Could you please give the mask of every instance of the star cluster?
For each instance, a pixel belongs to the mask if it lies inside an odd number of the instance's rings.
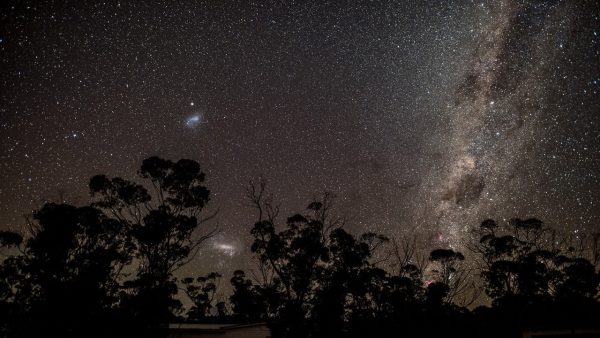
[[[251,179],[264,177],[276,199],[282,203],[282,215],[302,210],[310,199],[326,189],[337,194],[338,212],[347,216],[352,231],[378,231],[392,237],[416,233],[430,239],[432,245],[460,246],[468,230],[484,218],[537,217],[568,231],[598,231],[600,216],[600,5],[594,0],[568,1],[306,1],[206,1],[174,3],[49,1],[6,1],[0,5],[0,228],[20,228],[26,215],[46,201],[88,202],[87,179],[97,173],[133,178],[142,159],[154,155],[171,159],[188,158],[200,161],[212,193],[210,208],[219,210],[220,235],[203,251],[192,267],[206,269],[243,267],[248,261],[249,231],[255,216],[244,204],[242,187]]]

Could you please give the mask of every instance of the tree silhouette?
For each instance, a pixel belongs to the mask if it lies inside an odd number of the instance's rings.
[[[34,221],[30,223],[31,237],[23,243],[22,255],[9,258],[3,262],[2,271],[4,283],[2,289],[2,299],[13,304],[5,330],[8,336],[36,336],[47,335],[67,337],[92,336],[106,336],[117,324],[111,319],[111,312],[118,302],[118,279],[122,268],[129,260],[122,238],[119,225],[96,208],[86,207],[79,208],[64,204],[46,204],[34,214]],[[3,233],[4,245],[17,245],[20,235]],[[90,333],[89,327],[100,321],[110,324]]]
[[[23,236],[14,232],[8,231],[0,231],[0,247],[3,248],[7,248],[16,247],[23,243]]]
[[[241,270],[234,271],[233,276],[230,281],[233,288],[233,292],[230,299],[233,308],[234,318],[238,321],[244,323],[248,323],[260,321],[264,321],[268,319],[268,315],[271,311],[268,310],[268,303],[265,292],[260,286],[254,285],[250,279],[246,278],[245,272]],[[271,303],[279,303],[274,301]]]
[[[430,252],[429,261],[437,263],[438,267],[434,271],[438,276],[441,282],[447,285],[450,284],[453,276],[458,270],[458,265],[464,260],[464,256],[459,252],[454,251],[451,249],[436,249]]]
[[[203,235],[194,237],[197,227],[215,215],[213,214],[203,219],[199,216],[209,199],[209,190],[203,186],[204,176],[197,162],[184,159],[174,162],[156,157],[151,157],[143,161],[139,174],[152,189],[147,191],[145,186],[116,177],[111,179],[103,175],[99,175],[92,178],[89,185],[92,195],[95,199],[93,205],[104,210],[112,216],[112,220],[124,228],[127,234],[127,242],[138,264],[136,278],[125,283],[125,287],[130,290],[125,295],[126,307],[132,310],[136,319],[154,326],[158,323],[165,323],[173,318],[172,313],[180,307],[181,303],[173,297],[177,292],[177,286],[173,273],[195,256],[201,243],[212,235],[216,229],[205,231]]]
[[[486,285],[486,290],[495,302],[512,299],[521,299],[528,302],[549,301],[564,295],[592,298],[596,293],[598,282],[593,265],[583,258],[571,256],[560,248],[555,246],[556,241],[556,233],[545,226],[543,222],[536,219],[513,219],[501,229],[497,223],[491,220],[484,221],[481,226],[482,236],[480,242],[480,251],[488,268],[481,273]],[[579,281],[572,279],[576,277]]]
[[[188,319],[195,321],[202,321],[207,319],[207,317],[211,316],[211,310],[217,305],[212,303],[214,303],[219,281],[221,275],[213,272],[206,275],[195,278],[188,277],[181,280],[184,286],[183,290],[190,299],[193,305],[188,312]]]
[[[327,238],[324,234],[324,224],[316,217],[319,217],[320,205],[312,202],[309,206],[315,215],[304,215],[297,214],[288,218],[286,229],[280,232],[275,231],[275,225],[268,220],[262,220],[256,223],[251,232],[255,239],[250,250],[258,255],[261,264],[274,272],[273,282],[263,287],[279,296],[271,299],[278,302],[275,304],[270,304],[270,308],[278,314],[279,319],[287,324],[283,328],[282,336],[304,336],[308,327],[306,321],[313,286],[318,274],[318,264],[323,260],[328,260],[326,244]]]
[[[258,212],[258,219],[251,231],[254,238],[251,250],[258,257],[261,271],[268,271],[268,278],[260,286],[253,286],[245,280],[241,272],[232,280],[236,292],[233,297],[235,311],[241,315],[240,310],[266,303],[267,317],[277,319],[273,327],[275,335],[286,337],[303,337],[309,335],[323,335],[339,333],[348,326],[349,313],[358,318],[374,311],[375,303],[380,297],[384,282],[376,280],[384,278],[386,272],[371,265],[369,259],[387,238],[369,232],[357,238],[343,229],[344,220],[331,215],[333,204],[333,195],[326,193],[321,200],[310,202],[304,214],[295,214],[288,218],[284,230],[276,231],[277,208],[272,202],[272,197],[265,195],[265,186],[262,181],[259,185],[251,185],[247,190],[249,200]],[[253,302],[240,302],[242,293],[256,297]]]
[[[174,162],[153,157],[143,161],[139,174],[145,184],[99,175],[89,181],[94,202],[89,206],[47,203],[35,212],[24,234],[0,230],[0,249],[3,257],[0,264],[0,335],[10,337],[38,337],[43,335],[66,337],[164,336],[167,322],[182,320],[200,322],[234,321],[238,323],[268,321],[274,337],[391,337],[402,335],[421,337],[519,337],[523,329],[595,327],[599,314],[600,274],[597,270],[598,238],[593,235],[584,243],[552,229],[537,219],[514,219],[500,224],[486,219],[474,232],[477,239],[469,246],[473,254],[467,257],[454,249],[434,249],[428,255],[419,255],[415,240],[393,241],[391,250],[381,261],[378,254],[388,241],[385,236],[371,232],[355,235],[345,229],[346,220],[333,215],[333,196],[327,193],[281,223],[278,219],[279,208],[265,191],[265,182],[250,185],[246,191],[248,200],[258,213],[250,233],[253,238],[251,250],[258,265],[249,279],[242,270],[236,270],[231,278],[230,317],[226,302],[215,302],[221,274],[213,273],[198,277],[177,278],[177,271],[194,257],[201,243],[212,235],[215,229],[203,229],[203,223],[215,216],[200,217],[210,196],[198,163],[188,160]],[[470,276],[479,276],[492,305],[469,310],[456,297],[473,285],[466,282]],[[192,304],[184,319],[178,289],[186,293]],[[387,270],[379,265],[390,257],[395,259]],[[479,268],[478,274],[467,263]]]
[[[432,294],[440,295],[441,289],[447,289],[443,298],[445,302],[450,303],[454,302],[456,297],[466,292],[472,285],[467,282],[471,274],[471,269],[467,268],[464,263],[465,258],[463,254],[457,251],[450,249],[434,249],[429,256],[429,261],[433,264],[432,271],[435,275],[435,282],[428,287],[438,289]],[[442,288],[439,283],[446,285],[448,288]]]
[[[382,296],[386,287],[386,272],[370,263],[369,259],[380,244],[388,240],[385,237],[371,233],[365,233],[357,238],[339,227],[330,233],[328,247],[328,255],[325,260],[325,264],[319,268],[318,285],[315,292],[315,298],[311,315],[318,335],[324,336],[337,335],[346,330],[353,330],[354,323],[361,323],[366,319],[378,315],[384,300]]]
[[[209,191],[203,186],[204,176],[197,162],[182,159],[176,163],[156,157],[152,157],[143,161],[139,174],[150,188],[117,177],[110,179],[103,175],[93,177],[89,185],[94,200],[90,207],[75,207],[70,205],[48,203],[34,213],[33,221],[28,224],[29,234],[25,240],[22,235],[7,231],[0,232],[0,245],[3,251],[19,252],[14,255],[9,253],[0,266],[0,309],[7,320],[0,327],[4,336],[38,336],[45,334],[68,337],[91,336],[109,336],[139,334],[159,335],[164,332],[151,329],[175,318],[173,313],[180,307],[180,301],[173,297],[177,292],[176,280],[173,273],[194,257],[201,243],[213,233],[212,229],[199,236],[195,234],[197,227],[215,215],[201,219],[199,215],[209,199]],[[201,294],[190,284],[188,290],[195,297],[197,312],[201,312]],[[89,328],[105,322],[100,329],[90,332]],[[209,292],[206,284],[201,292]]]
[[[481,235],[480,241],[474,247],[481,256],[484,263],[481,273],[486,292],[492,299],[493,311],[503,320],[513,322],[512,328],[543,326],[555,327],[576,325],[600,314],[600,310],[595,298],[598,294],[600,281],[598,273],[592,264],[586,259],[572,254],[571,250],[560,246],[559,235],[538,219],[513,219],[503,225],[491,220],[482,221],[479,231]]]

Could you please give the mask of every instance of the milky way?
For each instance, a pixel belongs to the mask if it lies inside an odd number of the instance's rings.
[[[598,161],[598,133],[568,136],[562,131],[552,136],[555,127],[546,125],[553,120],[558,124],[575,124],[583,116],[590,117],[598,102],[596,92],[589,98],[584,88],[593,78],[593,71],[588,75],[563,71],[563,77],[557,74],[561,67],[571,68],[579,55],[572,55],[573,50],[584,51],[588,44],[590,48],[589,53],[596,56],[595,64],[582,65],[598,72],[598,52],[588,40],[595,35],[594,27],[587,22],[578,22],[584,15],[583,8],[572,2],[523,2],[505,1],[495,3],[487,9],[488,23],[466,66],[464,80],[458,82],[454,102],[447,110],[451,116],[448,131],[441,144],[444,154],[444,171],[431,173],[441,190],[433,190],[435,196],[439,196],[433,215],[440,234],[439,239],[451,245],[459,245],[478,218],[485,214],[490,217],[537,216],[552,222],[559,219],[559,227],[580,229],[594,224],[589,217],[597,214],[598,183],[597,169],[579,167],[580,163]],[[570,214],[563,205],[574,198],[581,208],[580,214]],[[557,146],[574,137],[580,138],[572,149]],[[566,155],[567,163],[560,164],[555,158]],[[551,177],[559,177],[559,184],[548,184]],[[569,77],[576,79],[575,85],[566,85]],[[555,95],[565,97],[557,102],[550,102]],[[555,89],[548,83],[565,82]],[[597,121],[588,121],[589,126],[597,126]],[[547,144],[548,139],[554,139],[554,144]],[[579,182],[574,175],[581,175]]]
[[[190,158],[200,162],[212,193],[209,211],[219,210],[218,223],[222,231],[204,249],[188,270],[226,270],[248,266],[249,230],[255,218],[243,201],[243,184],[262,176],[269,182],[269,189],[282,205],[282,215],[303,210],[309,200],[326,189],[337,194],[338,212],[347,216],[350,231],[379,231],[390,236],[419,235],[431,246],[462,247],[469,231],[484,218],[538,217],[565,231],[598,231],[600,218],[600,9],[597,1],[338,1],[330,2],[200,1],[166,5],[111,1],[91,5],[78,2],[3,1],[0,13],[0,228],[21,228],[24,216],[48,200],[82,204],[88,202],[87,179],[97,173],[133,178],[142,159],[154,155],[171,159]]]

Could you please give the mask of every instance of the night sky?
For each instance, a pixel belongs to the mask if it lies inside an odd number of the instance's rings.
[[[252,210],[244,206],[243,187],[249,180],[264,177],[276,199],[282,203],[282,217],[301,210],[324,189],[336,193],[339,213],[347,217],[349,231],[378,231],[390,236],[418,234],[434,247],[461,247],[468,231],[485,218],[537,217],[562,230],[582,233],[600,230],[600,3],[595,0],[549,1],[191,1],[171,2],[3,1],[0,10],[0,229],[20,229],[25,223],[23,216],[49,201],[83,204],[89,202],[88,179],[96,173],[133,178],[142,160],[154,154],[169,159],[191,158],[200,162],[213,195],[207,211],[219,209],[220,232],[206,247],[190,268],[210,271],[243,268],[248,263],[249,231],[255,220]]]

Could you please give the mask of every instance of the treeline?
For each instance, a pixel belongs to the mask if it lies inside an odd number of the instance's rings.
[[[449,248],[436,249],[422,257],[414,240],[390,240],[382,235],[371,232],[356,236],[344,230],[345,220],[332,214],[332,197],[326,193],[320,200],[310,203],[304,213],[290,216],[280,224],[278,206],[266,192],[264,183],[252,184],[246,190],[248,200],[256,210],[257,218],[251,232],[253,239],[251,250],[257,263],[250,276],[240,269],[231,276],[232,293],[228,302],[216,302],[218,272],[195,278],[177,278],[177,270],[194,259],[203,242],[216,232],[206,224],[216,215],[203,215],[211,192],[203,185],[204,176],[198,163],[190,160],[170,161],[154,157],[143,161],[139,174],[145,184],[100,175],[92,178],[89,185],[93,202],[85,207],[48,203],[36,212],[28,223],[27,235],[6,231],[0,232],[0,245],[3,257],[0,267],[0,333],[6,337],[108,337],[165,336],[167,322],[268,322],[274,337],[396,337],[518,337],[524,329],[588,329],[597,327],[600,314],[599,298],[599,236],[586,238],[562,236],[536,219],[516,219],[500,223],[486,219],[473,233],[473,238],[462,253]],[[182,296],[189,297],[191,306],[184,308],[180,300]]]

